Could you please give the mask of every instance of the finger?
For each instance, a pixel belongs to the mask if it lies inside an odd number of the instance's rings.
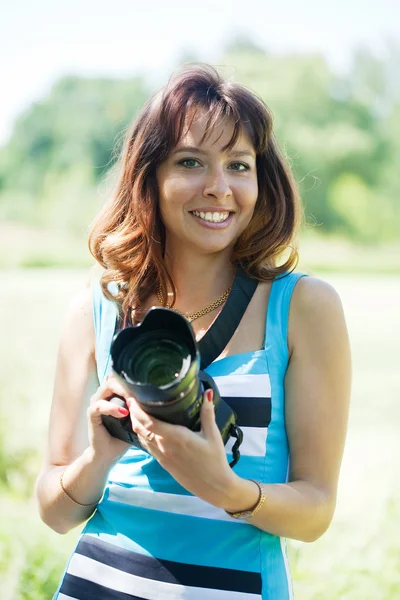
[[[92,422],[96,423],[101,422],[101,416],[106,415],[112,416],[116,418],[123,418],[129,415],[128,409],[124,408],[112,403],[107,400],[99,400],[88,407],[87,413]]]
[[[122,383],[112,376],[108,376],[104,381],[99,387],[95,393],[91,398],[90,402],[93,404],[99,400],[103,399],[107,400],[116,395],[121,396],[126,399],[130,395],[122,384]]]
[[[130,396],[132,395],[126,388],[122,380],[113,375],[109,375],[104,381],[100,387],[103,393],[103,397],[106,399],[111,395],[116,394],[120,395],[124,397]]]
[[[155,458],[161,463],[164,457],[162,449],[159,445],[159,438],[153,434],[155,436],[151,439],[138,436],[139,441],[143,449],[145,450]]]
[[[201,430],[202,434],[207,438],[214,437],[219,431],[216,425],[215,416],[215,410],[213,400],[213,396],[214,394],[212,389],[207,389],[203,396],[203,400],[200,412]]]
[[[162,464],[165,458],[167,452],[170,457],[176,453],[177,449],[182,448],[182,440],[187,439],[188,434],[195,435],[200,435],[200,433],[195,434],[183,426],[172,424],[156,419],[152,416],[144,412],[134,399],[128,398],[127,403],[130,407],[130,413],[132,429],[137,435],[142,446]],[[137,413],[140,418],[136,418]]]
[[[165,425],[170,425],[159,420],[153,416],[145,412],[134,398],[128,397],[126,401],[128,407],[131,415],[131,418],[138,422],[138,424],[143,427],[145,431],[150,431],[161,434],[166,430]]]
[[[143,440],[145,443],[154,441],[155,435],[154,431],[145,427],[141,422],[134,417],[131,412],[131,423],[133,431],[138,435],[139,439]]]

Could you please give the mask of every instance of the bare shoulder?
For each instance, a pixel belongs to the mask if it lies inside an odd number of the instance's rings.
[[[343,329],[345,322],[343,308],[341,299],[336,289],[329,283],[313,276],[302,277],[297,283],[294,289],[291,303],[289,319],[289,347],[291,352],[299,337],[307,333],[313,335],[319,335],[330,332],[337,328]]]
[[[87,319],[92,316],[92,291],[91,287],[87,286],[79,290],[71,299],[67,312],[71,317]]]
[[[85,287],[78,291],[72,298],[66,311],[61,331],[61,340],[67,347],[72,346],[77,354],[79,343],[79,350],[83,350],[94,357],[95,339],[92,298],[92,291],[91,287]]]
[[[339,294],[333,286],[327,282],[316,277],[310,276],[300,278],[294,289],[292,303],[292,307],[296,310],[307,312],[317,309],[325,310],[323,308],[329,310],[329,307],[334,307],[341,306],[341,302]]]

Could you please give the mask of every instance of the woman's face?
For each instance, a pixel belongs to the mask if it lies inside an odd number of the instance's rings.
[[[206,112],[201,112],[193,122],[188,132],[166,159],[159,166],[156,173],[158,186],[161,217],[166,229],[166,252],[173,256],[177,253],[190,248],[202,254],[216,253],[232,248],[236,240],[248,225],[252,217],[258,194],[258,188],[256,166],[256,155],[249,136],[243,129],[232,151],[221,151],[232,137],[234,125],[230,119],[215,127],[211,135],[200,146],[200,141],[204,134],[208,116]]]

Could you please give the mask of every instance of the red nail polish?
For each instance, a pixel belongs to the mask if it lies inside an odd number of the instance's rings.
[[[213,401],[213,391],[212,389],[208,389],[206,392],[206,396],[208,401],[211,402]]]
[[[125,416],[126,416],[130,413],[129,412],[126,408],[119,407],[118,410],[119,413]]]

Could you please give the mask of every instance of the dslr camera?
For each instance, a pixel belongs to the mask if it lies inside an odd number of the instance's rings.
[[[200,370],[200,352],[191,326],[184,316],[170,309],[161,307],[151,307],[140,324],[122,329],[114,336],[111,348],[112,367],[115,376],[135,399],[144,411],[162,421],[187,427],[193,431],[200,431],[200,410],[204,392],[208,389],[212,389],[216,420],[224,445],[232,435],[236,439],[232,451],[233,459],[230,464],[232,468],[240,458],[239,448],[243,435],[236,423],[236,415],[225,401],[221,398],[217,387],[212,377]],[[133,432],[129,416],[121,419],[106,415],[102,417],[103,423],[111,435],[142,449],[138,436]],[[127,407],[124,399],[115,395],[110,401],[123,407]]]

